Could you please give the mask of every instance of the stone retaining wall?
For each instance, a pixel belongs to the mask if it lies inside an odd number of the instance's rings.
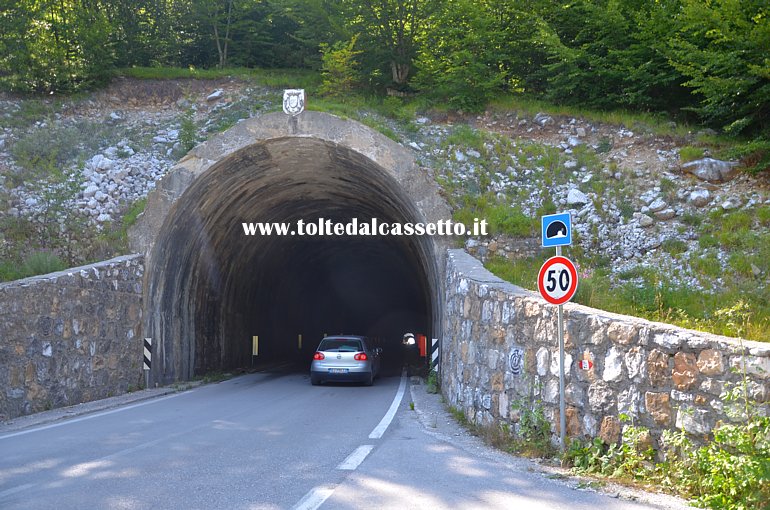
[[[664,429],[682,427],[696,437],[708,435],[719,421],[741,420],[741,406],[719,396],[740,381],[745,362],[749,392],[766,413],[770,396],[770,344],[746,341],[692,331],[568,303],[564,307],[565,322],[566,414],[567,434],[571,437],[601,437],[608,442],[618,442],[622,425],[618,419],[621,412],[629,415],[637,425],[648,427],[656,439]],[[558,351],[556,325],[557,307],[548,304],[538,295],[502,281],[483,268],[480,262],[461,250],[450,250],[447,265],[445,325],[441,353],[441,376],[442,390],[449,404],[463,410],[470,422],[487,426],[506,422],[516,427],[515,404],[542,405],[556,436],[559,428]],[[589,360],[594,364],[590,370],[579,369],[580,360]]]
[[[142,384],[142,283],[145,262],[141,255],[121,257],[90,265],[41,276],[0,284],[0,420],[48,409],[98,399],[125,392]]]

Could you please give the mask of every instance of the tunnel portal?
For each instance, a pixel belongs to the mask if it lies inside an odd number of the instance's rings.
[[[131,240],[147,250],[145,335],[156,339],[153,381],[166,382],[189,379],[207,372],[250,366],[254,336],[259,338],[259,362],[292,362],[299,366],[308,363],[323,334],[364,334],[377,339],[388,360],[397,360],[402,333],[409,331],[431,335],[440,330],[440,244],[446,241],[423,236],[296,235],[296,222],[317,223],[320,218],[335,223],[362,222],[413,223],[447,218],[448,210],[428,177],[413,162],[407,150],[358,124],[324,114],[306,112],[304,129],[291,126],[285,116],[273,115],[234,130],[237,144],[227,144],[227,132],[208,147],[195,149],[150,197],[145,215]],[[295,235],[245,235],[243,223],[287,223]],[[370,154],[364,155],[357,143],[367,145]],[[319,136],[313,136],[313,126],[322,126]],[[267,125],[270,133],[259,132]]]

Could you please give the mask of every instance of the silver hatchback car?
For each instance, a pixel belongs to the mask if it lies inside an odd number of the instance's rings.
[[[373,347],[368,337],[360,336],[337,335],[325,337],[320,343],[313,357],[310,372],[311,384],[316,385],[328,381],[338,381],[361,382],[367,385],[372,385],[374,379],[378,374],[380,367],[381,348]]]

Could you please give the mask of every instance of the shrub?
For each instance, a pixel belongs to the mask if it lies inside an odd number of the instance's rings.
[[[23,263],[22,272],[25,276],[23,277],[50,273],[63,270],[68,266],[55,253],[44,251],[37,251],[29,255]]]
[[[623,479],[635,479],[662,486],[687,497],[694,498],[697,505],[715,509],[731,509],[744,510],[766,508],[770,497],[770,417],[760,415],[755,404],[747,398],[746,376],[742,382],[729,388],[720,396],[727,405],[733,405],[739,410],[736,416],[740,423],[719,425],[713,432],[713,440],[697,448],[683,430],[663,432],[660,442],[661,461],[653,464],[653,451],[649,446],[649,434],[644,428],[628,425],[623,429],[622,444],[607,446],[598,438],[586,443],[574,439],[564,457],[577,473],[598,473]],[[621,416],[621,421],[627,421],[627,417]]]
[[[667,239],[662,242],[661,247],[662,250],[670,254],[675,255],[687,252],[687,243],[680,239]]]
[[[519,206],[511,206],[490,193],[480,196],[469,194],[462,197],[460,207],[456,208],[453,214],[453,220],[463,223],[467,226],[473,225],[475,218],[488,220],[488,233],[492,235],[503,234],[515,237],[530,237],[536,234],[537,228],[537,221],[523,213]]]
[[[357,69],[359,64],[357,58],[363,51],[353,49],[357,39],[356,35],[348,42],[338,42],[331,45],[321,43],[322,63],[322,72],[323,82],[320,88],[320,94],[337,98],[346,95],[358,84],[360,78]]]
[[[197,126],[195,122],[192,109],[187,109],[182,116],[180,124],[180,134],[179,136],[180,148],[183,153],[187,153],[198,143],[199,139],[197,130]]]
[[[704,153],[704,149],[699,147],[687,146],[680,148],[679,154],[680,162],[685,163],[699,159],[703,157]]]

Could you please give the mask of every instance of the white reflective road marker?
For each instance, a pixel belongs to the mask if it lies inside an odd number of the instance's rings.
[[[311,489],[291,510],[315,510],[318,508],[331,496],[335,489],[333,486],[321,486]]]
[[[336,468],[340,470],[355,470],[363,461],[373,449],[375,445],[363,445],[359,447],[342,462]]]
[[[370,439],[380,439],[390,424],[397,411],[404,394],[406,387],[406,372],[403,372],[401,378],[400,384],[396,395],[390,407],[378,425],[372,431],[369,436]]]

